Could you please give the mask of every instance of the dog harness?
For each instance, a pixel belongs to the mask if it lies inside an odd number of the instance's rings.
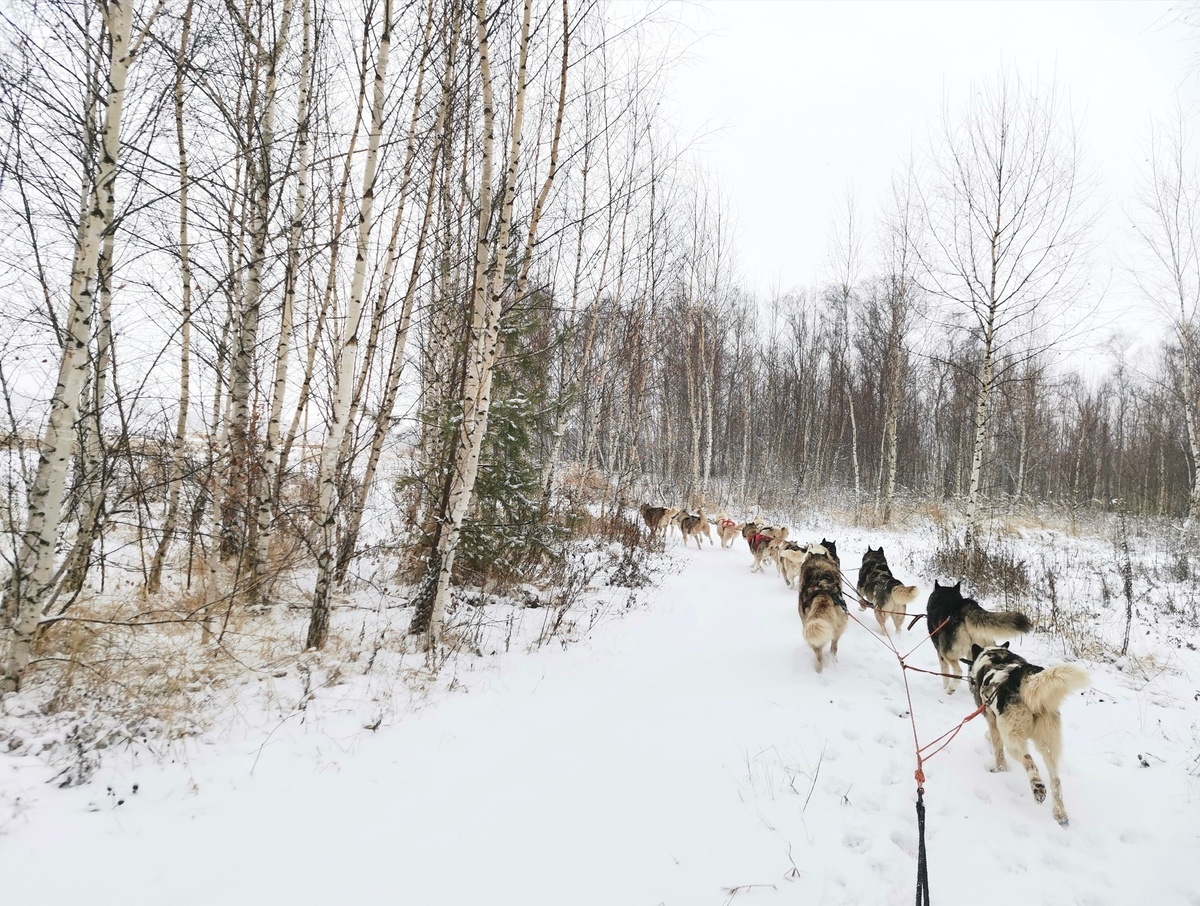
[[[736,524],[733,520],[725,518],[719,521],[718,525],[722,528],[726,528],[735,526]]]

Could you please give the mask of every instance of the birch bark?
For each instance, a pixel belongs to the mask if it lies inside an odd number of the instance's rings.
[[[80,397],[87,377],[95,290],[101,244],[106,231],[112,228],[115,184],[120,150],[120,130],[128,73],[133,61],[132,32],[133,15],[132,0],[111,0],[100,7],[110,42],[109,87],[100,139],[101,151],[83,223],[74,252],[70,280],[70,308],[59,371],[46,428],[43,435],[37,475],[29,492],[28,514],[0,613],[11,621],[12,637],[0,671],[0,694],[17,689],[26,671],[50,578],[66,483],[74,450],[74,425],[79,413]]]
[[[357,361],[367,267],[368,245],[373,226],[373,209],[380,144],[383,130],[387,65],[391,40],[392,18],[392,0],[383,0],[383,25],[374,73],[371,124],[364,167],[354,274],[341,336],[335,391],[336,397],[322,452],[318,477],[317,525],[320,533],[317,554],[317,576],[306,643],[306,648],[322,648],[327,638],[331,609],[330,600],[333,566],[336,549],[334,533],[337,518],[334,508],[338,461],[349,414]]]

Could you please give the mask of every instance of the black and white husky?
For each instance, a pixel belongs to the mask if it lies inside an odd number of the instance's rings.
[[[1058,765],[1062,750],[1060,706],[1068,695],[1089,685],[1089,676],[1083,668],[1075,664],[1061,664],[1046,668],[1034,665],[1005,646],[983,648],[973,644],[970,659],[964,659],[976,705],[983,706],[995,758],[994,771],[1007,771],[1005,752],[1023,763],[1029,777],[1034,798],[1039,804],[1046,799],[1046,787],[1028,750],[1028,742],[1032,740],[1043,757],[1049,777],[1054,819],[1063,827],[1069,824],[1063,803]]]
[[[857,589],[860,599],[860,609],[873,608],[881,633],[884,633],[887,620],[890,614],[896,631],[900,631],[907,609],[907,605],[916,599],[918,592],[917,585],[905,585],[892,575],[882,545],[877,551],[869,547],[862,559],[857,582]]]
[[[926,605],[927,627],[932,636],[943,674],[961,675],[959,662],[970,654],[973,644],[983,647],[996,645],[997,639],[1010,638],[1031,631],[1032,624],[1026,615],[1018,612],[991,612],[980,606],[975,600],[963,597],[961,590],[961,581],[953,586],[943,586],[936,582]],[[951,695],[957,687],[957,678],[943,677],[944,690]]]

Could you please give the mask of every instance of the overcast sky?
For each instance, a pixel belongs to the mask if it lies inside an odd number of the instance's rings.
[[[672,77],[673,104],[683,135],[696,137],[695,145],[731,195],[738,216],[740,259],[745,277],[763,293],[813,284],[821,279],[835,210],[853,183],[867,227],[871,228],[893,171],[913,147],[920,152],[939,123],[944,100],[954,107],[977,79],[994,77],[1003,66],[1024,76],[1058,81],[1081,123],[1086,167],[1097,175],[1098,197],[1107,211],[1097,224],[1095,286],[1106,286],[1105,319],[1131,333],[1138,330],[1129,310],[1138,302],[1126,267],[1139,259],[1127,227],[1151,116],[1170,119],[1177,100],[1189,108],[1200,96],[1196,65],[1200,35],[1178,22],[1177,4],[1161,2],[868,2],[808,3],[713,0],[679,6],[677,13],[694,43]]]

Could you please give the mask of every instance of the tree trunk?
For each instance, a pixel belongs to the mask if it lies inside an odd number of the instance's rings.
[[[310,89],[312,61],[312,29],[310,0],[301,0],[302,40],[297,105],[297,132],[298,160],[296,168],[297,185],[289,233],[279,334],[276,350],[273,388],[264,445],[264,464],[258,479],[255,519],[255,543],[250,575],[250,603],[258,603],[263,597],[266,570],[274,527],[274,517],[278,503],[275,477],[279,468],[282,407],[287,387],[288,366],[293,336],[297,289],[300,279],[300,240],[308,198],[310,171]]]
[[[88,370],[95,285],[102,239],[113,223],[115,181],[120,148],[120,127],[129,67],[132,63],[132,4],[126,0],[124,4],[111,3],[101,8],[110,43],[109,88],[100,140],[102,149],[84,221],[74,253],[70,281],[70,309],[57,382],[42,443],[38,471],[29,493],[27,519],[0,613],[12,619],[12,637],[0,677],[0,694],[17,689],[27,668],[52,568],[65,488],[73,454],[74,427]]]
[[[457,437],[447,499],[441,516],[438,546],[430,558],[426,579],[418,594],[410,633],[426,633],[428,647],[432,650],[440,643],[453,566],[462,524],[472,498],[490,410],[493,369],[499,350],[500,317],[524,111],[530,19],[532,0],[524,1],[511,137],[496,243],[496,255],[489,272],[488,220],[491,209],[494,132],[493,88],[488,48],[486,0],[476,0],[477,36],[483,97],[483,143],[480,182],[480,196],[472,293],[472,319],[462,397],[462,417]]]
[[[384,117],[385,83],[392,28],[392,1],[384,0],[384,23],[375,67],[371,125],[364,168],[354,275],[340,342],[337,378],[334,390],[336,397],[322,451],[318,480],[317,526],[320,534],[317,552],[317,577],[306,644],[306,648],[323,648],[328,634],[333,565],[336,549],[334,533],[337,517],[334,506],[339,456],[350,410],[357,359],[372,219],[376,174]]]

